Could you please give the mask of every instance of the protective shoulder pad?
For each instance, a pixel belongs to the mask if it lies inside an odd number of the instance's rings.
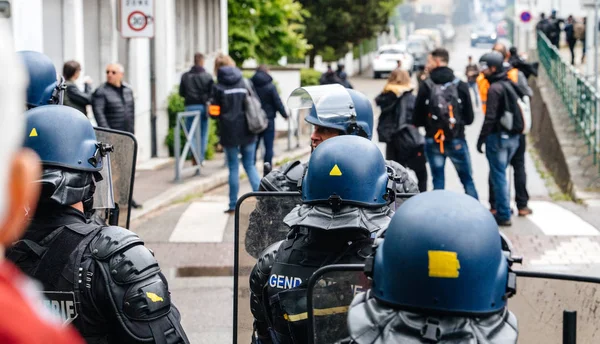
[[[99,260],[104,260],[110,257],[117,252],[131,246],[136,245],[143,244],[143,242],[138,235],[124,228],[113,226],[108,226],[110,227],[103,228],[90,243],[90,247],[93,257]]]
[[[140,242],[139,244],[128,248],[120,252],[114,254],[109,261],[109,268],[113,281],[118,284],[132,284],[146,279],[160,272],[160,268],[156,260],[151,251]]]
[[[262,191],[278,191],[282,192],[289,191],[298,191],[298,182],[303,176],[305,168],[305,165],[298,160],[283,165],[281,169],[272,171],[261,180],[260,189]]]
[[[262,252],[257,261],[257,266],[260,272],[268,274],[271,270],[279,249],[284,241],[279,241],[269,246]]]
[[[396,191],[400,193],[419,193],[418,185],[409,174],[406,168],[400,164],[394,161],[390,160],[386,160],[386,164],[392,168],[395,173],[395,177],[399,178],[400,182],[397,186],[398,189]]]

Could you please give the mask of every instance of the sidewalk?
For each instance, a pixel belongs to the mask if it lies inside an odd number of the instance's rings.
[[[228,179],[228,170],[226,166],[224,153],[216,153],[213,159],[205,161],[205,166],[201,168],[200,175],[195,176],[193,171],[183,174],[181,182],[175,182],[175,162],[173,158],[169,159],[160,158],[151,160],[138,165],[134,185],[133,199],[144,207],[138,209],[132,209],[131,222],[139,221],[147,215],[174,202],[202,194],[227,183]],[[299,147],[296,147],[296,142],[292,138],[292,149],[288,150],[288,141],[287,137],[276,139],[274,146],[274,157],[273,162],[276,167],[290,160],[297,159],[310,153],[309,136],[301,136]],[[256,167],[262,177],[263,164],[259,153]],[[244,169],[240,166],[240,176],[244,176]],[[185,166],[191,166],[191,162],[187,161]]]

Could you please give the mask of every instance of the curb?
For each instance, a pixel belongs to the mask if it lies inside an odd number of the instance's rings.
[[[132,210],[130,222],[138,221],[147,215],[157,210],[165,207],[178,200],[194,194],[204,193],[219,187],[228,183],[229,170],[225,169],[205,179],[191,180],[182,184],[178,184],[171,187],[162,193],[144,202],[144,207],[138,210]],[[285,152],[274,160],[276,166],[283,161],[288,160],[298,159],[306,155],[310,154],[311,147],[304,147]],[[262,162],[257,163],[257,168],[262,169]]]

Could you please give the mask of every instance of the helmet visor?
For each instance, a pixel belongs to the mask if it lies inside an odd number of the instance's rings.
[[[356,120],[355,106],[350,95],[344,87],[338,84],[333,85],[311,86],[297,88],[292,93],[288,100],[287,104],[290,109],[310,109],[314,106],[320,124],[315,124],[330,127],[344,129],[348,123]]]
[[[115,207],[114,193],[112,181],[112,175],[110,153],[109,153],[102,158],[103,162],[103,166],[102,170],[98,173],[102,176],[102,180],[96,180],[96,189],[94,195],[93,209],[114,209]]]

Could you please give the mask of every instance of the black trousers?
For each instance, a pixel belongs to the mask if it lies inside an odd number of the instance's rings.
[[[529,196],[526,186],[526,182],[527,178],[525,168],[526,137],[525,135],[521,135],[519,147],[510,162],[513,167],[514,173],[515,201],[518,209],[526,208],[528,204]],[[489,187],[489,201],[492,206],[495,204],[495,197],[491,181],[491,179],[488,179]]]
[[[576,40],[569,40],[567,41],[571,55],[571,64],[574,65],[575,63],[575,54],[574,49],[576,42]]]
[[[418,187],[420,192],[424,192],[427,191],[427,181],[428,175],[426,165],[426,158],[422,147],[415,157],[407,159],[400,157],[397,153],[392,144],[386,144],[386,159],[395,161],[405,167],[410,169],[414,171],[418,180]]]

